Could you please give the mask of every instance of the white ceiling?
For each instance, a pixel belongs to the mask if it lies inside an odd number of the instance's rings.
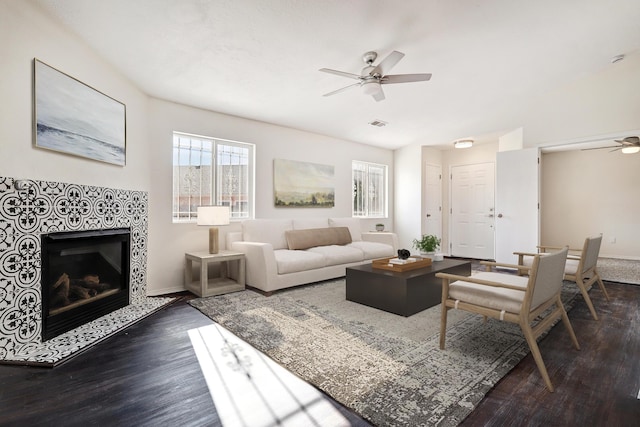
[[[426,145],[450,144],[454,139],[500,134],[519,126],[518,114],[524,100],[610,67],[613,55],[634,53],[640,49],[640,0],[167,0],[34,0],[80,37],[138,87],[151,96],[188,105],[391,149],[414,143]],[[377,102],[354,88],[328,98],[321,95],[350,84],[354,81],[317,71],[324,67],[360,74],[363,53],[370,50],[379,52],[378,62],[394,49],[407,54],[393,69],[392,74],[433,73],[432,81],[384,86],[386,100]],[[382,129],[367,124],[374,119],[390,123]]]

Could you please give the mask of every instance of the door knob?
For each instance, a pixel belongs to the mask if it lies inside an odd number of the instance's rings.
[[[502,218],[504,216],[501,214],[502,213],[498,214],[498,218]]]
[[[426,217],[431,217],[431,214],[427,214]]]
[[[493,214],[489,214],[489,215],[487,216],[491,218],[495,216]]]

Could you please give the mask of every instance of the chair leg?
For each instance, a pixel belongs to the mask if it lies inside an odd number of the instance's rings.
[[[584,282],[582,276],[578,275],[576,278],[576,283],[579,288],[588,307],[592,315],[595,320],[599,320],[592,302],[588,294],[586,287],[584,286]]]
[[[603,282],[597,270],[594,267],[594,273],[597,280],[597,282],[600,288],[604,294],[607,301],[610,301],[610,299]]]
[[[446,329],[447,321],[448,307],[446,307],[446,305],[444,301],[443,301],[441,305],[442,307],[441,316],[440,335],[439,346],[442,351],[445,347]]]
[[[535,362],[542,377],[547,387],[550,392],[554,392],[554,388],[551,382],[545,365],[542,358],[541,354],[531,327],[528,323],[521,323],[520,326],[534,358]]]
[[[567,314],[565,309],[561,301],[560,295],[558,296],[556,304],[560,308],[563,323],[569,334],[574,346],[578,351],[580,348],[578,341]]]

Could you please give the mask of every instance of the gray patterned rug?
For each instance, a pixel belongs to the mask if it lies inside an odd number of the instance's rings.
[[[518,325],[492,320],[484,324],[482,317],[455,310],[449,312],[446,351],[438,348],[440,313],[439,305],[407,318],[388,313],[345,300],[345,281],[341,279],[279,292],[269,298],[250,291],[192,300],[190,304],[288,369],[378,426],[457,426],[473,409],[490,389],[529,352]],[[577,292],[576,287],[564,286],[563,298],[566,308]],[[541,388],[545,384],[539,379]]]

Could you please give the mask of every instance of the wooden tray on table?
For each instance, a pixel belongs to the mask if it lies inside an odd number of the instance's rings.
[[[398,272],[403,272],[426,267],[430,266],[432,263],[432,258],[423,258],[412,257],[410,258],[417,258],[417,261],[404,264],[393,264],[389,262],[391,259],[395,259],[397,257],[386,257],[388,258],[376,259],[372,261],[372,268],[381,269]]]

